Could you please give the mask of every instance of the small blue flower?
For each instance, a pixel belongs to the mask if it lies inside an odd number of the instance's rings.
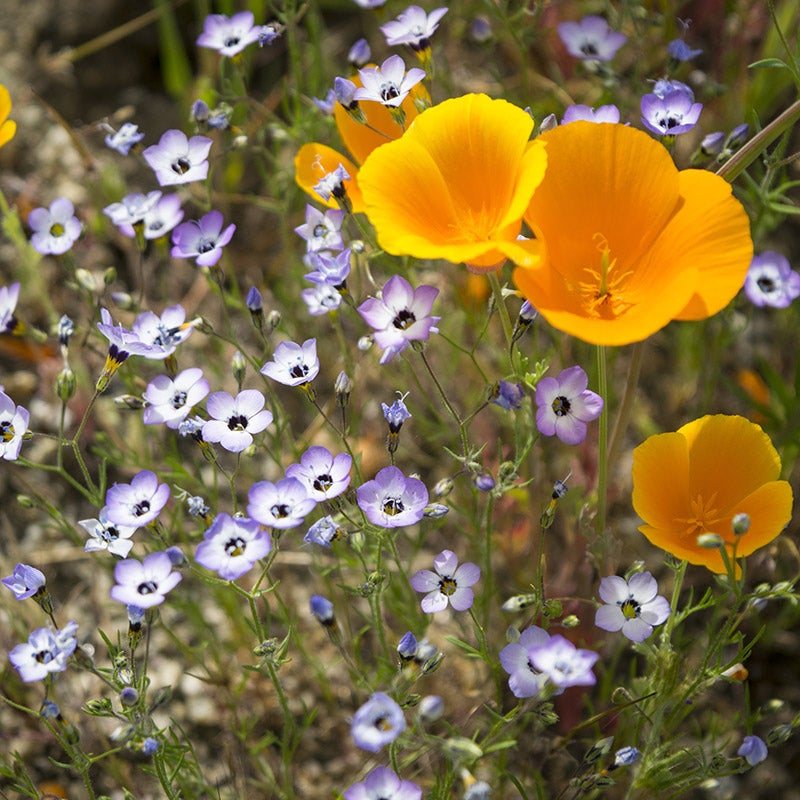
[[[616,751],[614,758],[614,768],[631,765],[637,762],[641,755],[640,751],[635,747],[627,746]]]
[[[743,741],[737,752],[738,755],[744,758],[751,767],[756,765],[766,759],[768,754],[767,745],[759,736],[749,735],[744,737]]]
[[[397,647],[397,651],[402,661],[409,661],[415,657],[418,647],[418,643],[416,638],[413,633],[409,631],[400,638]]]
[[[693,96],[680,89],[676,89],[668,92],[661,97],[657,93],[647,94],[642,97],[641,104],[642,121],[646,128],[654,133],[664,136],[673,136],[688,132],[696,125],[703,107],[702,104],[693,102]]]
[[[492,402],[507,410],[512,410],[519,409],[525,397],[525,391],[521,383],[512,383],[501,380],[493,387],[492,398]]]
[[[144,739],[141,745],[141,751],[144,756],[152,756],[159,750],[160,744],[156,738],[148,737]]]
[[[351,47],[348,53],[347,60],[354,68],[358,69],[365,66],[371,59],[371,50],[366,38],[359,38]]]
[[[594,15],[584,17],[580,22],[564,22],[558,25],[558,33],[571,55],[584,61],[595,61],[606,62],[611,60],[619,49],[627,40],[627,36],[623,34],[612,30],[604,18]]]
[[[128,155],[132,147],[144,138],[144,133],[140,132],[137,125],[133,123],[127,122],[122,125],[118,131],[114,131],[110,128],[105,128],[110,131],[105,137],[105,144],[110,148],[117,151],[122,155]]]
[[[702,54],[703,49],[693,49],[682,39],[676,39],[669,42],[667,46],[667,51],[670,56],[676,60],[682,62],[688,61]]]
[[[379,751],[382,747],[394,741],[406,728],[406,722],[401,708],[394,700],[384,693],[379,692],[372,695],[370,699],[358,709],[353,718],[351,725],[351,733],[357,747],[374,753]]]
[[[15,567],[12,574],[2,579],[2,584],[12,591],[17,600],[23,600],[32,597],[40,591],[45,589],[46,583],[45,575],[39,570],[31,566],[19,563]]]
[[[315,544],[326,547],[330,547],[332,542],[338,540],[342,535],[342,528],[335,522],[331,516],[325,516],[313,524],[309,529],[304,537],[304,542]]]
[[[335,616],[333,603],[325,597],[316,594],[311,596],[310,601],[310,607],[311,613],[324,627],[332,627],[335,623]]]
[[[395,400],[391,406],[381,402],[381,407],[391,433],[398,434],[405,420],[412,417],[403,400],[409,395],[407,393]]]

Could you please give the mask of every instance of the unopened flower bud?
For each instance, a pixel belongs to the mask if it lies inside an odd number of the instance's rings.
[[[637,762],[641,755],[640,751],[635,747],[627,746],[617,750],[614,756],[614,761],[613,768],[618,768],[624,766],[629,766]]]
[[[103,287],[96,277],[89,271],[83,268],[79,268],[75,270],[75,277],[80,287],[91,293],[99,292]]]
[[[282,317],[279,311],[274,309],[269,312],[266,319],[267,325],[267,329],[270,333],[276,329],[280,325]]]
[[[409,661],[415,657],[418,647],[418,643],[416,637],[410,631],[403,635],[397,645],[397,651],[401,661]]]
[[[158,689],[155,693],[149,709],[151,713],[157,709],[167,704],[171,701],[173,694],[172,687],[168,685]]]
[[[131,295],[125,292],[112,292],[110,297],[115,306],[123,310],[134,310],[137,304]]]
[[[67,402],[74,396],[76,391],[77,381],[75,374],[69,367],[66,367],[59,372],[56,381],[56,389],[57,395],[62,402]]]
[[[769,731],[766,741],[768,746],[772,746],[784,743],[791,737],[793,730],[791,725],[787,724],[780,724]]]
[[[423,675],[430,674],[438,669],[445,657],[445,654],[441,652],[437,652],[436,655],[424,662],[422,665],[421,671]]]
[[[568,629],[577,627],[580,623],[580,618],[576,615],[572,614],[565,617],[561,622],[561,626]]]
[[[443,498],[450,494],[450,493],[454,487],[454,482],[449,476],[438,481],[433,488],[433,495],[439,498]]]
[[[139,693],[133,686],[128,686],[123,688],[119,696],[121,704],[126,707],[135,706],[139,699]]]
[[[366,335],[359,338],[357,343],[357,347],[359,351],[364,352],[368,351],[372,347],[373,343],[373,339],[371,335]]]
[[[446,516],[450,510],[448,506],[441,504],[430,504],[423,509],[423,514],[426,518],[433,519],[440,519]]]
[[[520,611],[533,605],[537,602],[537,595],[533,593],[528,593],[514,596],[505,601],[501,607],[502,611],[513,612]]]
[[[749,531],[751,522],[748,514],[744,513],[737,513],[732,520],[732,529],[734,534],[738,536],[744,535]]]
[[[31,509],[36,507],[36,503],[31,496],[23,494],[19,494],[21,495],[17,495],[16,500],[17,504],[22,508],[27,509]]]
[[[723,539],[716,533],[707,532],[698,536],[696,540],[697,545],[706,549],[716,549],[721,548],[724,544]]]
[[[426,722],[433,722],[441,718],[444,712],[444,704],[441,697],[433,695],[429,695],[422,698],[420,702],[418,711],[420,719]]]
[[[242,353],[238,350],[236,350],[231,359],[231,367],[234,379],[239,387],[241,387],[246,373],[247,363]]]
[[[445,740],[442,747],[445,755],[455,762],[472,762],[477,760],[483,756],[483,751],[473,740],[463,737],[455,737]]]
[[[539,132],[541,134],[545,133],[558,127],[558,121],[556,115],[551,113],[543,118],[540,125]]]
[[[360,38],[352,45],[348,53],[347,61],[355,68],[359,69],[365,66],[371,60],[371,50],[367,41],[365,38]]]
[[[46,700],[44,701],[40,710],[40,715],[43,719],[52,720],[57,720],[61,718],[61,712],[59,706],[53,701]]]
[[[349,377],[345,371],[341,371],[335,380],[334,387],[337,405],[344,409],[349,404],[350,396],[352,389],[352,383]]]
[[[117,406],[133,410],[139,410],[143,408],[145,404],[144,400],[140,397],[128,394],[123,394],[113,398],[113,401]]]
[[[595,763],[606,755],[610,750],[613,744],[614,739],[613,735],[602,739],[593,744],[584,756],[582,763],[587,765]]]
[[[489,492],[495,487],[495,482],[492,476],[488,473],[484,472],[479,474],[474,477],[473,482],[475,486],[479,491],[485,492]]]
[[[310,601],[310,607],[312,615],[324,626],[330,628],[335,625],[335,620],[334,607],[332,602],[326,598],[320,595],[312,595]]]
[[[67,347],[71,337],[74,333],[75,329],[74,323],[71,318],[66,315],[62,315],[57,326],[57,333],[60,345],[63,347]]]
[[[103,282],[106,287],[114,283],[117,277],[117,270],[112,266],[107,268],[103,271],[102,276]]]

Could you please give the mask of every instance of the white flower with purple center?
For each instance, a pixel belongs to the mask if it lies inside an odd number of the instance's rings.
[[[307,307],[308,313],[314,316],[319,316],[336,311],[341,305],[343,301],[342,295],[334,286],[324,283],[320,283],[311,288],[305,289],[301,291],[301,296]]]
[[[10,397],[0,390],[0,459],[12,461],[18,458],[24,436],[28,429],[29,413],[24,407],[15,404]]]
[[[800,294],[800,274],[792,269],[787,258],[781,254],[773,251],[766,251],[753,258],[744,282],[744,291],[749,300],[758,307],[768,306],[778,308],[787,308]]]
[[[142,219],[144,239],[149,240],[156,240],[167,234],[181,222],[185,215],[181,207],[181,200],[179,194],[162,195],[153,206],[146,211]],[[135,232],[132,226],[128,224],[122,223],[117,226],[123,235],[134,238]]]
[[[121,201],[110,204],[103,209],[103,213],[110,218],[115,226],[126,226],[131,229],[137,225],[143,224],[146,214],[154,208],[163,195],[159,190],[150,191],[147,195],[140,193],[132,193],[125,196]]]
[[[76,633],[78,626],[77,622],[71,621],[63,628],[55,631],[49,627],[39,628],[32,632],[27,643],[19,644],[9,652],[9,660],[18,672],[23,681],[28,682],[42,680],[50,674],[66,670],[68,660],[77,647]]]
[[[316,252],[327,249],[338,250],[343,249],[343,239],[341,233],[341,228],[345,214],[342,209],[326,209],[324,212],[307,203],[306,208],[305,223],[294,229],[297,234],[306,241],[307,252]]]
[[[410,579],[411,586],[417,591],[427,593],[421,602],[421,608],[426,613],[435,613],[445,610],[449,604],[457,611],[464,611],[472,606],[474,599],[474,591],[470,588],[480,580],[481,569],[470,561],[459,566],[457,554],[449,550],[444,550],[433,559],[434,571],[424,569],[417,572]]]
[[[343,165],[339,163],[336,169],[332,172],[326,173],[313,188],[315,192],[319,195],[321,199],[327,202],[333,197],[338,201],[342,201],[346,196],[347,193],[344,184],[345,179],[350,181],[351,177]]]
[[[229,452],[240,453],[253,443],[253,434],[260,433],[273,421],[273,415],[271,411],[264,409],[265,401],[264,395],[258,390],[248,389],[242,391],[235,397],[225,391],[215,392],[208,396],[206,407],[211,419],[203,424],[202,435],[204,441],[218,443]]]
[[[41,571],[34,567],[22,563],[18,563],[13,570],[12,574],[2,579],[2,584],[12,591],[16,600],[24,600],[32,597],[45,589],[46,583],[45,575]]]
[[[401,780],[394,771],[386,767],[380,766],[372,770],[363,781],[350,786],[344,793],[344,800],[422,800],[422,789],[411,781]]]
[[[359,70],[359,74],[362,84],[355,92],[354,99],[358,101],[376,101],[386,106],[396,108],[400,106],[413,87],[422,81],[426,74],[424,70],[416,67],[412,68],[407,71],[403,59],[397,55],[392,55],[383,62],[380,67],[369,67]]]
[[[309,529],[304,537],[304,542],[330,548],[331,543],[341,538],[343,534],[341,528],[334,520],[332,516],[325,516],[313,524]]]
[[[117,557],[126,558],[133,546],[131,538],[138,526],[132,526],[118,525],[109,520],[107,516],[107,510],[105,507],[99,511],[98,518],[91,518],[78,521],[78,523],[89,535],[84,547],[84,552],[95,552],[105,550]]]
[[[269,534],[257,521],[242,517],[233,517],[225,513],[220,513],[206,532],[203,541],[198,546],[195,553],[195,561],[208,569],[216,572],[225,580],[235,580],[250,570],[258,560],[262,559],[270,552],[272,545]]]
[[[126,329],[120,324],[114,325],[112,317],[107,309],[101,308],[101,322],[97,324],[97,329],[109,340],[109,350],[106,367],[107,369],[110,361],[117,367],[131,356],[136,355],[151,357],[156,350],[153,345],[142,341],[136,332]]]
[[[20,286],[19,281],[6,286],[0,287],[0,334],[13,333],[18,324],[14,312],[18,301]]]
[[[327,448],[320,446],[312,446],[301,455],[300,463],[290,465],[286,470],[287,477],[294,477],[301,481],[306,487],[310,496],[317,502],[324,502],[340,495],[347,489],[350,483],[350,472],[352,464],[352,458],[347,453],[341,453],[334,456]]]
[[[182,575],[174,571],[172,561],[166,552],[154,552],[145,557],[142,562],[135,559],[125,559],[117,564],[114,571],[116,585],[111,588],[110,595],[114,601],[142,609],[149,609],[164,602],[167,593],[173,589],[182,579]]]
[[[585,61],[610,61],[619,49],[627,40],[627,35],[611,30],[607,22],[604,18],[594,15],[584,17],[580,22],[563,22],[558,25],[558,33],[571,55]]]
[[[351,251],[348,247],[335,256],[325,252],[318,252],[308,253],[304,258],[304,263],[314,271],[303,276],[312,283],[325,284],[338,288],[344,286],[351,269]]]
[[[579,365],[564,370],[556,377],[544,377],[537,383],[535,399],[537,406],[536,422],[539,432],[546,437],[556,435],[564,444],[577,445],[584,441],[587,431],[587,423],[598,418],[603,410],[603,399],[596,393],[588,389],[588,376]]]
[[[666,621],[671,613],[669,602],[663,597],[657,595],[658,589],[657,580],[648,572],[634,574],[628,581],[618,576],[608,576],[601,580],[599,590],[600,598],[606,603],[596,611],[595,626],[610,632],[621,631],[624,636],[634,642],[642,642],[652,634],[654,627]]]
[[[147,404],[143,413],[144,424],[164,424],[171,429],[177,429],[191,412],[194,406],[203,400],[209,393],[210,387],[200,368],[188,368],[172,378],[166,375],[159,375],[148,384],[144,394],[144,399]]]
[[[390,21],[380,27],[386,38],[387,46],[406,45],[415,51],[422,51],[430,48],[430,38],[438,27],[438,23],[447,12],[449,8],[441,7],[428,14],[419,6],[411,5],[398,15],[397,19]]]
[[[247,512],[250,517],[262,524],[273,528],[288,529],[302,524],[306,515],[316,506],[316,502],[309,494],[305,484],[296,478],[288,477],[274,483],[267,481],[258,482],[251,487],[248,496]]]
[[[642,117],[642,122],[648,130],[659,135],[678,135],[689,131],[696,125],[703,107],[701,103],[695,103],[691,95],[680,89],[676,89],[668,92],[662,97],[655,93],[647,94],[642,97],[640,106]]]
[[[248,11],[243,11],[230,17],[220,14],[210,14],[204,19],[204,31],[198,38],[196,42],[198,46],[214,49],[224,56],[231,57],[241,52],[249,45],[258,41],[261,33],[261,26],[254,26],[254,15]]]
[[[502,667],[509,676],[509,688],[516,698],[536,697],[543,691],[547,678],[534,667],[531,661],[530,653],[533,648],[546,644],[551,636],[543,629],[535,625],[527,628],[520,634],[519,641],[508,644],[500,652],[499,656]]]
[[[596,678],[592,671],[592,667],[599,658],[599,654],[592,651],[578,648],[562,636],[555,634],[548,641],[529,649],[530,664],[537,670],[545,674],[550,683],[554,686],[561,689],[573,686],[587,686],[596,684]]]
[[[760,737],[753,735],[744,736],[742,743],[737,751],[737,755],[744,758],[751,767],[755,766],[765,760],[768,755],[767,745]]]
[[[212,143],[211,138],[200,136],[187,137],[181,130],[171,129],[162,135],[157,145],[152,145],[144,150],[142,155],[155,173],[160,186],[182,184],[206,179],[208,173],[209,165],[207,160]]]
[[[146,354],[148,358],[156,360],[164,359],[173,354],[179,344],[188,339],[194,328],[193,323],[185,323],[186,315],[185,309],[179,304],[165,309],[160,316],[150,311],[145,311],[137,316],[132,327],[132,332],[138,337],[139,341],[151,346],[150,352]]]
[[[185,258],[195,258],[198,266],[211,267],[216,265],[222,255],[222,248],[229,243],[236,229],[236,224],[230,224],[223,229],[224,221],[221,212],[213,210],[198,220],[193,220],[182,223],[175,228],[172,233],[173,247],[171,251],[172,257]]]
[[[320,365],[316,352],[316,338],[304,340],[302,345],[289,341],[280,343],[275,349],[272,361],[267,362],[261,369],[261,373],[278,382],[290,386],[298,386],[308,383],[314,379],[319,372]]]
[[[170,496],[170,487],[166,484],[159,484],[157,476],[151,471],[145,470],[138,473],[129,484],[116,483],[106,492],[106,517],[115,524],[135,527],[146,526],[157,518]]]
[[[588,105],[580,104],[575,104],[570,106],[565,111],[561,123],[562,125],[577,121],[586,121],[596,123],[619,123],[620,119],[620,110],[614,105],[604,105],[594,109]]]
[[[104,126],[106,130],[110,131],[105,137],[105,143],[107,147],[116,151],[125,156],[128,155],[132,147],[140,142],[144,138],[145,134],[139,131],[138,126],[133,123],[127,122],[122,125],[118,131],[114,131],[110,126]]]
[[[373,479],[365,482],[357,490],[357,503],[370,521],[380,527],[393,528],[416,524],[421,520],[429,499],[428,491],[423,482],[415,478],[406,478],[399,468],[392,466],[381,469]]]
[[[33,232],[31,239],[31,244],[36,251],[43,255],[59,255],[68,251],[79,237],[82,229],[81,223],[74,214],[74,206],[68,199],[61,197],[53,201],[48,208],[39,207],[31,211],[28,217],[28,223]]]
[[[422,285],[415,289],[402,276],[396,275],[388,280],[382,289],[380,298],[369,298],[360,305],[357,310],[367,324],[375,330],[374,339],[383,350],[380,363],[384,364],[390,361],[413,341],[426,341],[432,333],[439,333],[436,324],[442,317],[429,315],[440,290],[428,285]]]
[[[363,705],[356,711],[351,724],[351,733],[356,746],[373,753],[378,752],[381,748],[395,740],[406,729],[406,722],[401,707],[390,697],[384,693],[378,691]]]

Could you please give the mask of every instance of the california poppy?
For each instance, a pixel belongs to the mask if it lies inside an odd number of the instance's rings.
[[[790,483],[780,479],[781,461],[769,438],[758,425],[740,416],[709,415],[688,423],[675,432],[651,436],[633,451],[633,507],[645,523],[639,529],[652,543],[680,559],[705,566],[713,572],[722,573],[727,569],[719,549],[702,547],[697,541],[700,534],[713,533],[721,538],[728,553],[732,554],[736,542],[736,557],[747,556],[779,535],[791,518],[793,495]],[[734,533],[734,519],[738,514],[740,523],[739,533]]]
[[[516,269],[513,279],[525,296],[554,327],[593,344],[622,345],[643,340],[675,319],[700,320],[719,312],[741,288],[751,260],[753,248],[747,215],[739,202],[732,196],[730,185],[715,174],[700,170],[677,170],[666,148],[643,132],[618,124],[600,124],[578,121],[557,128],[539,137],[547,144],[548,166],[546,175],[532,197],[525,219],[542,244],[542,261],[532,269]]]
[[[521,264],[533,265],[537,260],[538,242],[518,241],[524,212],[545,172],[547,157],[543,143],[529,140],[534,123],[529,114],[510,103],[480,94],[467,94],[426,109],[406,131],[402,137],[371,152],[358,174],[367,214],[375,228],[380,246],[391,254],[466,263],[478,272],[497,269],[507,257]]]
[[[16,129],[16,122],[8,119],[12,106],[9,93],[5,86],[0,85],[0,147],[6,144],[15,135]]]

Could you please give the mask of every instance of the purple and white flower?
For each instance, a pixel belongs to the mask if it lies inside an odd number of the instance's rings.
[[[322,112],[328,115],[332,115],[334,111],[336,100],[334,89],[329,89],[326,94],[325,98],[312,97],[311,100]]]
[[[105,550],[115,556],[126,558],[133,546],[131,538],[138,526],[132,526],[118,525],[110,521],[107,516],[107,510],[105,507],[99,511],[98,518],[91,518],[78,521],[78,523],[89,535],[84,547],[84,552],[95,552]]]
[[[512,410],[519,409],[526,395],[526,393],[521,383],[512,383],[501,379],[493,388],[492,395],[492,402],[508,411]]]
[[[335,613],[333,603],[322,595],[315,594],[310,597],[310,610],[313,617],[322,625],[331,628],[335,626]]]
[[[436,30],[441,19],[448,11],[448,7],[441,7],[428,14],[420,6],[412,5],[401,12],[397,18],[381,26],[381,30],[386,38],[388,46],[406,45],[415,51],[424,51],[430,47],[430,38]]]
[[[761,307],[768,306],[778,308],[787,308],[800,294],[800,274],[792,269],[787,258],[781,254],[774,251],[766,251],[753,257],[745,279],[744,290],[747,297],[756,306]]]
[[[766,759],[768,755],[767,745],[759,736],[749,735],[744,737],[741,745],[737,751],[737,755],[744,758],[751,767],[760,763]]]
[[[679,135],[692,129],[696,124],[703,107],[701,103],[694,103],[692,95],[680,89],[674,89],[661,96],[656,93],[644,95],[641,100],[641,106],[642,122],[648,130],[659,135]]]
[[[543,629],[535,625],[527,628],[520,634],[519,641],[508,644],[501,650],[499,656],[502,667],[509,676],[509,688],[516,698],[536,697],[540,694],[546,683],[546,676],[533,667],[531,660],[530,653],[533,648],[546,644],[551,636]]]
[[[117,131],[105,126],[110,132],[105,136],[105,143],[107,147],[116,151],[125,156],[128,155],[132,147],[140,142],[144,138],[145,134],[139,131],[138,127],[135,123],[126,122]]]
[[[702,54],[703,49],[693,49],[682,39],[674,39],[669,42],[667,46],[668,55],[678,61],[683,62],[688,61]]]
[[[589,106],[581,104],[576,104],[569,106],[565,111],[561,123],[562,125],[577,121],[586,121],[596,123],[619,123],[620,119],[620,113],[619,108],[614,105],[604,105],[594,109]]]
[[[326,284],[337,288],[344,286],[351,269],[351,251],[348,247],[335,256],[325,252],[316,252],[308,253],[304,258],[304,263],[313,268],[312,272],[303,276],[308,280],[317,284]]]
[[[320,283],[311,288],[305,289],[301,291],[301,296],[307,307],[308,312],[313,316],[319,316],[336,311],[341,305],[343,301],[342,295],[334,286],[324,283]]]
[[[399,433],[405,421],[413,416],[406,407],[404,400],[408,393],[400,396],[390,406],[382,401],[381,405],[382,411],[385,419],[389,427],[390,433],[395,434]]]
[[[247,513],[253,519],[264,525],[274,528],[287,529],[295,527],[303,523],[305,516],[315,507],[316,502],[309,494],[305,484],[296,478],[288,477],[274,483],[267,481],[256,482],[251,488],[248,495]]]
[[[147,404],[143,413],[144,424],[164,424],[174,431],[191,412],[194,406],[203,400],[209,393],[210,387],[200,368],[188,368],[172,378],[166,375],[160,375],[150,381],[143,396]]]
[[[264,409],[265,401],[264,395],[259,390],[248,389],[241,391],[235,398],[225,391],[215,392],[208,396],[206,407],[211,419],[203,425],[202,434],[204,441],[218,443],[229,452],[240,453],[253,443],[253,434],[260,433],[273,421],[273,415],[271,411]]]
[[[150,311],[143,312],[136,317],[132,327],[132,333],[136,335],[140,342],[151,346],[150,351],[145,356],[151,359],[161,360],[166,358],[174,353],[178,345],[187,339],[192,334],[194,327],[193,322],[185,323],[186,313],[184,308],[180,304],[165,309],[160,316]]]
[[[302,345],[289,341],[280,343],[275,349],[272,361],[267,362],[261,369],[261,373],[278,382],[290,386],[298,386],[308,383],[314,379],[319,372],[320,364],[316,352],[316,338],[304,340]]]
[[[4,334],[13,333],[18,324],[17,320],[14,313],[19,297],[20,285],[19,281],[6,286],[0,287],[0,334]]]
[[[399,55],[392,55],[383,62],[380,67],[369,67],[359,70],[359,74],[362,84],[355,92],[354,99],[360,101],[376,101],[386,106],[396,108],[400,106],[413,87],[422,81],[426,74],[424,70],[416,67],[410,69],[406,72],[405,63]]]
[[[371,61],[372,53],[367,39],[362,37],[355,41],[348,51],[347,60],[350,65],[357,69],[361,68]]]
[[[401,780],[394,771],[386,767],[380,766],[373,769],[364,780],[349,787],[344,793],[344,800],[422,800],[422,789],[411,781]]]
[[[204,19],[204,31],[198,38],[196,42],[198,46],[217,50],[223,56],[231,57],[241,52],[249,45],[258,41],[261,33],[261,26],[254,26],[254,14],[245,10],[230,17],[220,14],[210,14]]]
[[[611,60],[619,49],[627,40],[627,35],[611,30],[607,22],[604,18],[594,15],[584,17],[580,22],[563,22],[558,25],[558,32],[569,53],[575,57],[585,61],[597,61],[606,62]]]
[[[166,484],[159,484],[157,476],[151,471],[145,470],[138,473],[129,484],[116,483],[107,491],[105,500],[107,519],[116,524],[135,527],[146,526],[157,518],[170,496],[170,487]]]
[[[421,520],[429,499],[428,491],[423,482],[415,478],[406,478],[399,468],[392,466],[381,469],[373,479],[365,482],[357,490],[357,503],[370,521],[375,525],[387,528],[394,528],[415,524]]]
[[[111,360],[118,366],[133,355],[151,357],[156,350],[153,345],[142,341],[136,332],[125,328],[119,323],[115,326],[109,311],[104,308],[100,308],[101,322],[97,324],[97,329],[109,340],[109,351],[107,361]]]
[[[556,377],[543,377],[537,385],[535,399],[537,406],[536,422],[539,432],[546,437],[556,435],[564,444],[577,445],[584,441],[587,431],[587,423],[598,418],[603,410],[603,399],[596,393],[588,389],[588,376],[580,366],[574,366],[564,370]]]
[[[172,562],[167,552],[154,552],[145,557],[142,562],[135,559],[125,559],[117,564],[114,571],[116,585],[111,588],[110,595],[114,601],[142,609],[149,609],[164,602],[167,593],[173,589],[182,579],[182,574],[173,570]]]
[[[295,232],[307,242],[307,252],[316,252],[327,249],[338,250],[343,249],[343,239],[341,233],[341,228],[345,214],[342,209],[326,209],[324,212],[307,203],[306,208],[305,223],[295,228]]]
[[[478,566],[470,562],[458,565],[458,558],[455,553],[449,550],[444,550],[433,559],[434,571],[424,569],[417,572],[410,579],[411,586],[417,591],[427,593],[421,602],[421,608],[426,613],[436,613],[445,609],[449,604],[457,611],[464,611],[472,606],[474,599],[474,591],[470,588],[480,580],[481,571]]]
[[[256,562],[267,555],[272,548],[271,539],[268,532],[255,520],[242,517],[233,517],[225,513],[220,513],[205,533],[204,541],[199,544],[195,553],[195,561],[208,569],[216,572],[225,580],[235,580],[250,570]]]
[[[375,330],[374,337],[376,342],[384,351],[380,360],[381,365],[389,362],[413,341],[426,341],[432,333],[439,333],[436,324],[442,317],[429,315],[440,290],[428,285],[422,285],[415,289],[402,276],[396,275],[387,281],[382,290],[380,298],[369,298],[360,305],[357,310],[367,324]]]
[[[325,516],[313,524],[309,529],[304,537],[304,542],[330,548],[332,542],[342,538],[342,529],[334,520],[332,516]]]
[[[587,686],[596,684],[596,678],[592,671],[592,667],[599,658],[599,653],[579,648],[560,635],[555,634],[545,642],[529,649],[530,663],[535,669],[545,674],[550,683],[558,688],[566,688],[572,686]]]
[[[22,563],[18,563],[13,570],[12,574],[2,579],[1,583],[14,593],[15,599],[19,601],[30,598],[45,589],[46,583],[45,575],[41,571],[34,567]]]
[[[39,628],[32,632],[27,643],[19,644],[9,652],[9,660],[18,672],[23,681],[28,682],[42,680],[52,673],[65,671],[69,658],[77,647],[77,639],[75,635],[79,624],[71,620],[64,628],[55,631],[50,627]]]
[[[300,463],[290,465],[286,470],[286,476],[297,478],[306,486],[309,496],[318,502],[324,502],[340,495],[347,489],[350,483],[350,472],[352,464],[352,457],[345,453],[340,453],[335,456],[326,448],[321,446],[312,446],[301,455]]]
[[[0,458],[10,461],[18,459],[24,435],[28,431],[29,413],[24,407],[15,404],[13,400],[0,389]]]
[[[347,193],[343,182],[352,178],[340,162],[334,171],[327,173],[314,185],[313,189],[326,203],[330,201],[331,197],[338,201],[345,200]]]
[[[43,255],[60,255],[70,250],[81,234],[82,227],[80,222],[74,214],[74,206],[68,199],[61,197],[53,201],[48,208],[39,207],[31,211],[28,217],[28,223],[33,232],[31,239],[31,244],[36,251]]]
[[[654,626],[662,624],[670,616],[671,608],[666,598],[657,595],[658,589],[657,582],[650,572],[635,573],[628,581],[618,576],[607,576],[600,581],[599,595],[606,605],[601,606],[596,612],[595,625],[609,632],[621,631],[624,636],[633,642],[642,642],[652,634]]]
[[[149,240],[154,240],[166,235],[182,221],[185,215],[181,207],[181,200],[179,194],[173,193],[160,197],[152,208],[146,211],[142,219],[144,239]],[[128,224],[122,223],[117,226],[123,235],[133,238],[135,234],[133,227]]]
[[[156,190],[147,194],[133,193],[126,195],[121,201],[110,204],[103,209],[103,213],[110,218],[115,227],[125,226],[133,231],[134,226],[143,224],[145,217],[156,205],[163,195],[160,191]]]
[[[143,156],[155,173],[160,186],[183,184],[206,179],[208,173],[209,165],[207,160],[212,143],[211,138],[200,136],[187,137],[181,130],[171,129],[162,135],[157,145],[152,145],[143,151]]]
[[[351,724],[351,733],[356,746],[370,752],[377,752],[384,746],[395,740],[406,729],[406,722],[401,708],[394,700],[384,693],[378,691],[363,705],[356,711]]]
[[[192,220],[180,224],[172,232],[173,247],[171,251],[172,257],[185,258],[195,258],[198,266],[211,267],[217,264],[222,255],[222,248],[229,243],[236,229],[236,224],[230,224],[223,229],[224,221],[221,212],[212,210],[199,220]]]

